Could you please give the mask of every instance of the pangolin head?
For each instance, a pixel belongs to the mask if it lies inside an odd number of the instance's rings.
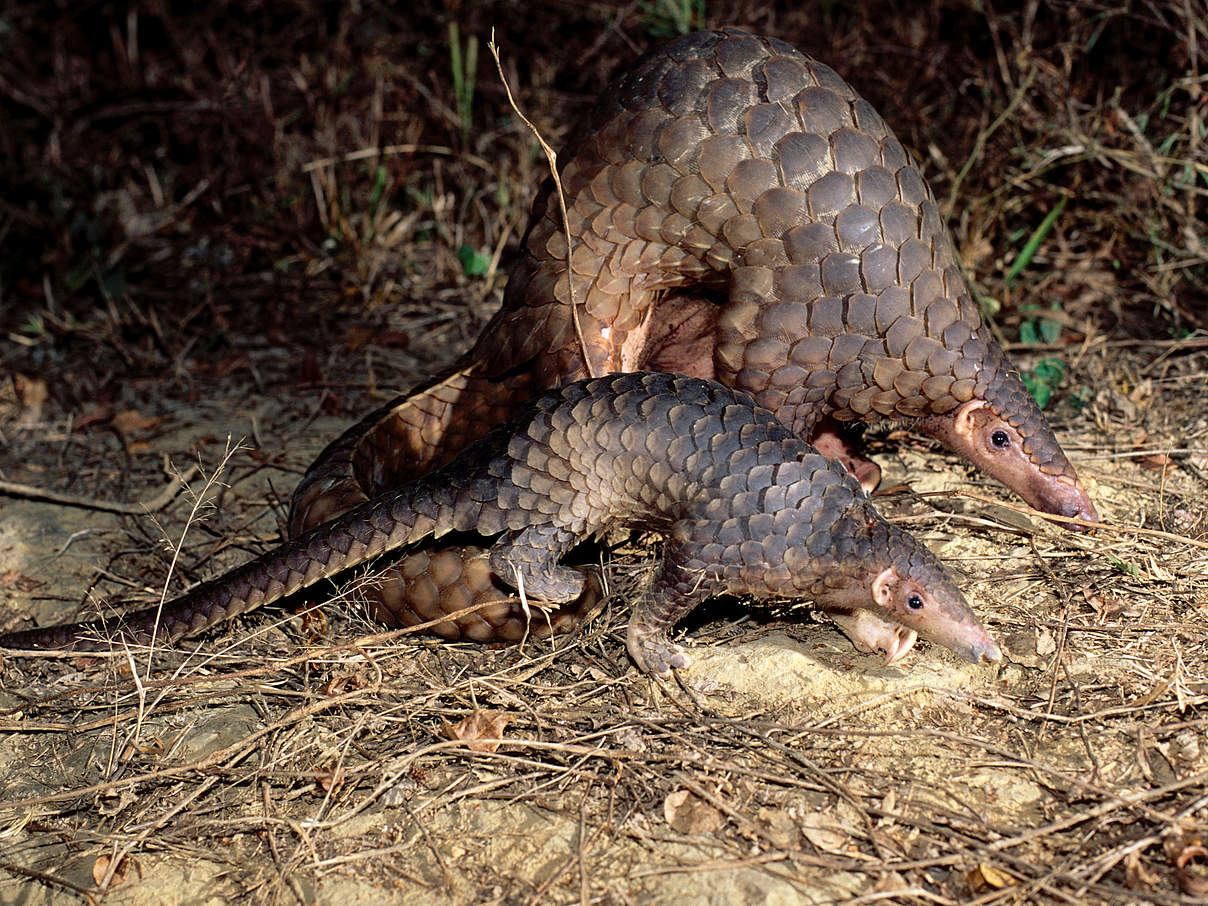
[[[937,644],[943,645],[971,662],[1000,660],[1000,649],[968,605],[966,599],[940,561],[913,536],[886,521],[866,499],[847,510],[829,529],[830,548],[825,558],[833,558],[833,563],[814,565],[824,576],[825,588],[814,592],[814,601],[821,609],[851,612],[863,608],[894,625],[900,625]]]
[[[991,340],[984,345],[974,395],[944,414],[925,417],[916,424],[920,430],[933,436],[1015,492],[1034,508],[1043,512],[1094,522],[1098,521],[1097,512],[1038,406],[998,343]]]

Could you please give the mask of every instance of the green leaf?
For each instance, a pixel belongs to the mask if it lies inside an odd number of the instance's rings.
[[[1044,409],[1051,400],[1053,392],[1053,388],[1046,382],[1037,378],[1033,373],[1029,372],[1021,375],[1024,384],[1040,408]]]
[[[384,165],[380,165],[375,169],[374,176],[374,181],[371,190],[369,200],[369,207],[375,210],[383,196],[388,183],[388,173],[387,169]]]
[[[1005,285],[1010,286],[1016,278],[1030,262],[1047,234],[1053,227],[1069,199],[1069,195],[1063,195],[1054,207],[1047,215],[1028,240],[1013,263],[1005,278]]]
[[[1108,554],[1107,559],[1120,570],[1125,573],[1135,577],[1140,577],[1140,570],[1135,563],[1128,563]]]
[[[463,244],[457,251],[457,257],[462,266],[466,276],[482,276],[486,274],[489,268],[491,259],[489,255],[480,252],[468,245]]]
[[[1039,323],[1039,331],[1040,335],[1045,342],[1049,344],[1055,344],[1058,340],[1060,336],[1062,327],[1061,322],[1051,319],[1041,319]]]
[[[1033,372],[1037,378],[1046,382],[1053,386],[1057,386],[1065,377],[1065,365],[1061,360],[1054,358],[1046,358],[1038,362]]]

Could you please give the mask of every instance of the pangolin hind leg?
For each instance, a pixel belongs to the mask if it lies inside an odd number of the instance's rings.
[[[377,495],[437,468],[507,417],[534,392],[527,373],[494,380],[467,368],[453,373],[409,395],[397,398],[347,431],[321,454],[296,489],[291,506],[289,533],[293,538]],[[495,574],[485,548],[451,541],[405,555],[363,589],[376,617],[389,624],[410,626],[435,622],[432,632],[445,638],[479,640],[537,638],[569,631],[598,609],[602,596],[598,581],[579,582],[575,596],[531,621],[512,590],[510,573]]]

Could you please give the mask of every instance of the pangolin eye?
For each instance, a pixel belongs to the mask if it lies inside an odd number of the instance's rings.
[[[906,599],[907,606],[913,610],[919,610],[923,608],[924,603],[921,597],[916,594],[912,594]]]
[[[1007,447],[1009,444],[1009,438],[1006,432],[1001,430],[995,430],[991,436],[991,443],[996,447],[1001,449]]]

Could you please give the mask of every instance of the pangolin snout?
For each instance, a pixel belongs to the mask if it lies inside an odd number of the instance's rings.
[[[974,642],[965,650],[961,652],[962,656],[973,663],[990,662],[999,662],[1002,658],[1001,649],[993,639],[987,636]]]
[[[1085,491],[1079,483],[1059,478],[1051,480],[1037,490],[1035,507],[1045,512],[1089,522],[1099,522],[1099,517],[1096,508]],[[1077,531],[1088,531],[1088,527],[1072,525],[1068,528]]]

